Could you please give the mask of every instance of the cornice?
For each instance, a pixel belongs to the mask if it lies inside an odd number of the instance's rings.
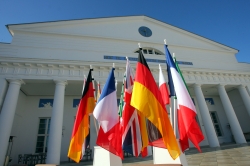
[[[29,62],[18,61],[4,61],[0,60],[0,76],[3,77],[8,78],[10,77],[22,79],[52,79],[59,78],[67,80],[82,80],[83,76],[88,74],[89,69],[91,64],[94,70],[93,72],[93,76],[97,81],[101,81],[106,80],[109,72],[112,67],[112,63],[99,62],[83,62],[65,61],[63,63],[56,61],[52,61],[50,60],[48,64],[44,61],[33,60],[29,60]],[[229,84],[236,85],[245,84],[250,85],[250,72],[230,71],[217,70],[203,69],[193,69],[187,68],[182,70],[182,72],[186,82],[189,84],[197,83],[200,84]],[[122,81],[125,70],[125,63],[116,63],[115,66],[117,66],[115,71],[115,75],[118,81]],[[151,72],[152,72],[157,82],[159,75],[158,65],[154,65],[151,68]],[[163,67],[163,71],[166,81],[167,79],[167,73]],[[132,65],[135,72],[135,64]]]

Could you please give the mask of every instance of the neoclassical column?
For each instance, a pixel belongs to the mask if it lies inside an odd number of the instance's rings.
[[[62,136],[63,113],[64,111],[64,103],[65,87],[67,83],[66,81],[59,80],[55,80],[56,87],[55,88],[54,99],[52,113],[51,118],[49,135],[48,146],[47,158],[46,163],[49,164],[53,164],[60,165],[61,142]]]
[[[224,86],[225,85],[219,85],[217,86],[221,101],[226,114],[228,120],[231,128],[232,133],[234,136],[236,143],[240,144],[245,143],[246,143],[245,137],[244,136],[242,130],[235,113],[231,103]]]
[[[201,115],[205,130],[208,141],[210,147],[220,147],[220,146],[217,135],[216,134],[211,118],[210,113],[209,115],[209,110],[206,103],[203,93],[201,89],[201,85],[197,84],[194,84],[194,91],[196,96],[197,102],[198,100],[198,105]]]
[[[249,115],[250,117],[250,97],[248,93],[246,88],[244,87],[246,86],[241,85],[237,87],[240,93],[242,99]]]
[[[250,95],[250,85],[246,85],[246,87],[249,97]]]
[[[0,116],[0,165],[4,165],[6,152],[8,147],[9,138],[11,133],[13,122],[15,115],[16,107],[18,99],[20,88],[22,83],[24,83],[22,80],[12,79],[9,80],[9,85],[5,99],[3,105],[2,110]]]
[[[1,113],[1,109],[3,104],[5,94],[7,90],[8,84],[7,80],[4,78],[0,78],[0,111]]]

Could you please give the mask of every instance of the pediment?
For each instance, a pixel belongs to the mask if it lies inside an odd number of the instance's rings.
[[[64,35],[83,36],[87,36],[92,37],[113,39],[134,41],[138,42],[153,43],[158,44],[163,43],[163,39],[167,39],[169,45],[176,46],[210,50],[231,52],[235,53],[239,52],[237,50],[200,36],[184,30],[162,22],[151,18],[146,16],[130,16],[126,17],[115,17],[105,18],[89,19],[77,20],[59,21],[53,22],[35,23],[27,24],[9,25],[9,30],[15,33],[15,31],[21,31],[43,33]],[[152,37],[143,37],[138,31],[140,26],[145,26],[151,29],[152,33]]]

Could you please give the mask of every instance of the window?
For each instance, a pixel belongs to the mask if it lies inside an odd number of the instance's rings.
[[[221,136],[222,136],[221,128],[219,123],[217,113],[215,111],[211,111],[210,114],[214,127],[215,130],[218,137]]]
[[[153,54],[153,50],[150,50],[149,48],[148,53],[149,54]]]
[[[39,123],[38,133],[37,138],[36,149],[35,153],[43,153],[47,152],[48,139],[49,135],[50,119],[51,118],[40,118]]]
[[[160,55],[164,55],[161,51],[151,48],[143,48],[142,52],[143,50],[143,54],[151,54]],[[134,52],[135,53],[139,53],[139,49]]]

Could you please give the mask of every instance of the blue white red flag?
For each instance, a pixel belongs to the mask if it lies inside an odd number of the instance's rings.
[[[184,151],[189,148],[188,138],[194,144],[196,148],[200,151],[199,143],[204,139],[204,137],[197,122],[195,118],[197,113],[194,104],[184,83],[182,79],[180,74],[177,69],[172,57],[167,47],[165,44],[166,62],[169,70],[168,71],[169,80],[172,80],[173,85],[169,85],[171,90],[171,86],[173,86],[176,94],[178,106],[177,117],[178,115],[178,126],[179,134],[180,138],[179,138],[182,151]]]
[[[99,121],[100,127],[97,138],[96,144],[110,152],[118,156],[122,159],[123,159],[122,145],[121,142],[120,119],[118,115],[117,104],[117,100],[115,84],[114,69],[112,69],[105,84],[100,97],[95,108],[93,113],[94,117]]]
[[[97,119],[100,125],[105,133],[107,132],[119,122],[119,117],[117,111],[117,100],[115,84],[114,69],[111,69],[110,73],[106,82],[104,86],[103,90],[99,99],[93,112],[94,117]]]

